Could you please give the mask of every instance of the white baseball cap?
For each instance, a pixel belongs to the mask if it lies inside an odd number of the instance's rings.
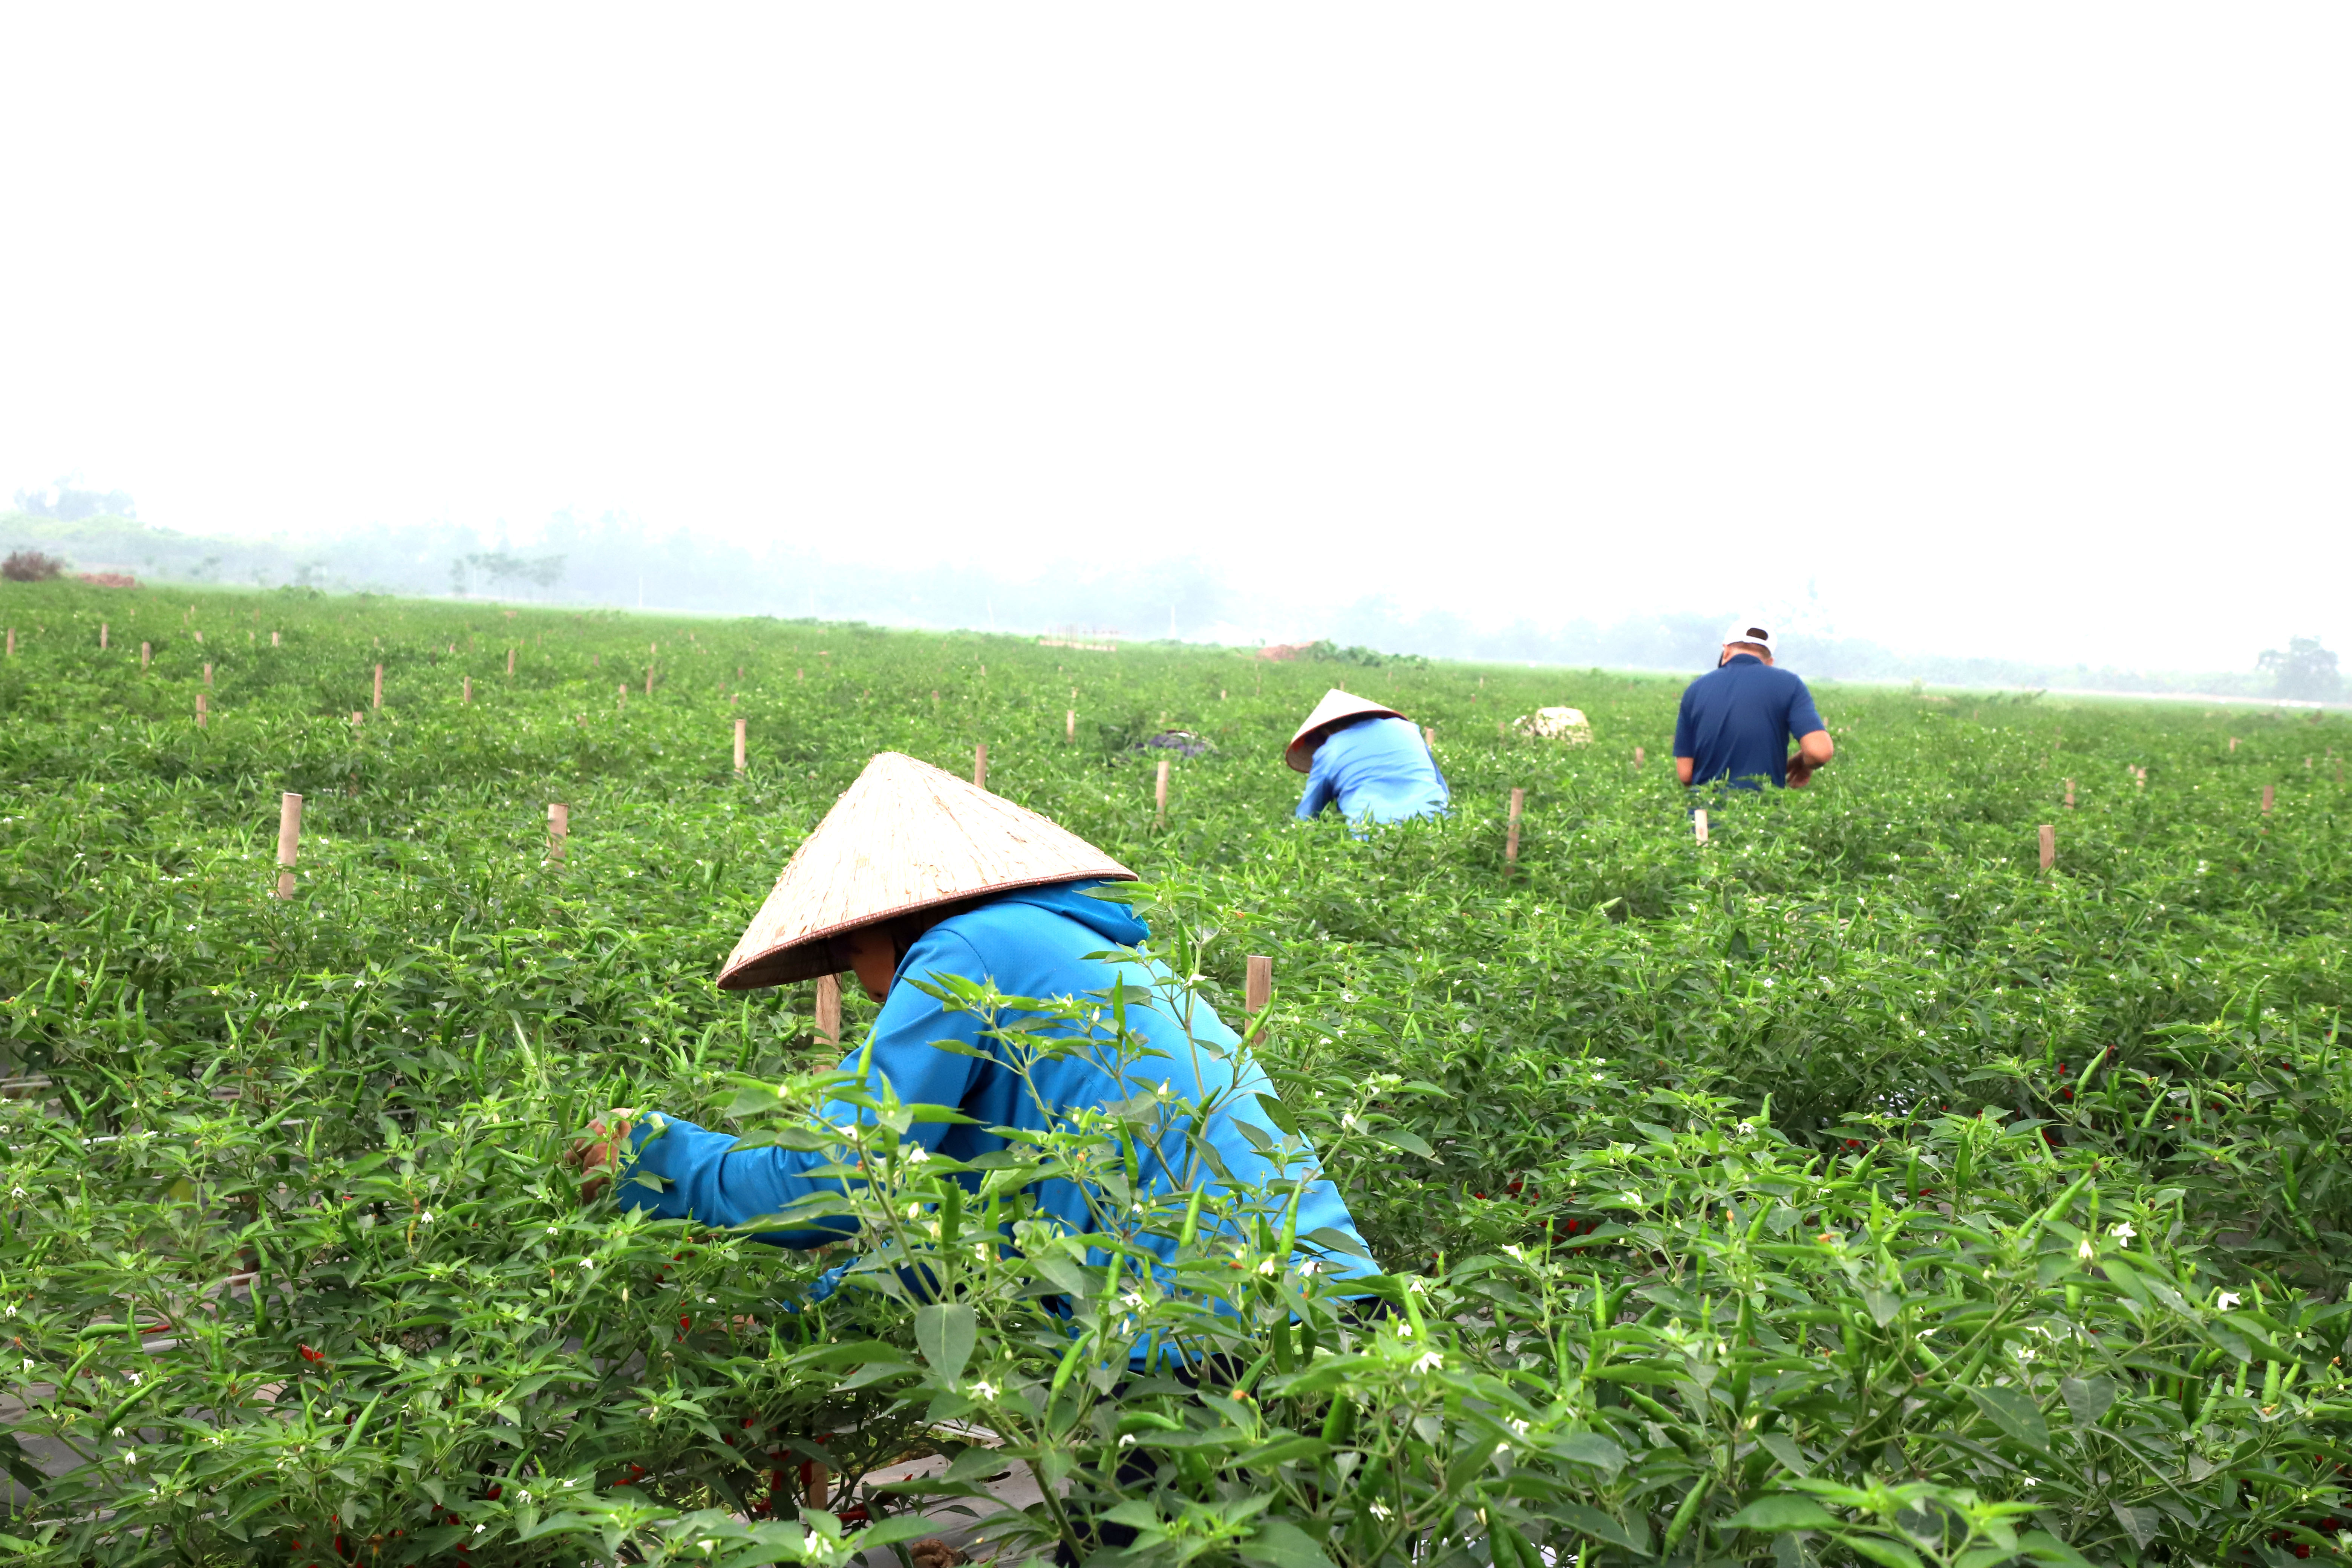
[[[1763,625],[1743,621],[1732,623],[1724,633],[1722,640],[1725,644],[1743,643],[1759,646],[1769,651],[1776,651],[1773,636]]]

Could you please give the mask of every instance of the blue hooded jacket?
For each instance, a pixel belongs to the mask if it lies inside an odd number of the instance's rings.
[[[1045,1131],[1051,1107],[1106,1107],[1165,1084],[1175,1097],[1196,1103],[1230,1089],[1210,1119],[1207,1141],[1236,1181],[1255,1184],[1285,1174],[1240,1130],[1252,1125],[1277,1146],[1283,1139],[1255,1097],[1275,1091],[1236,1037],[1203,1002],[1191,1001],[1191,1036],[1167,1007],[1184,1005],[1163,965],[1088,954],[1144,942],[1150,931],[1124,905],[1087,896],[1101,882],[1089,879],[1004,892],[925,931],[902,961],[869,1037],[874,1089],[885,1079],[902,1103],[950,1106],[975,1119],[976,1125],[915,1122],[905,1139],[965,1162],[1009,1146],[991,1127]],[[623,1205],[720,1228],[748,1224],[820,1191],[840,1191],[841,1178],[808,1176],[830,1156],[769,1146],[735,1150],[733,1136],[670,1118],[657,1138],[647,1123],[632,1130],[633,1157],[619,1177]],[[1106,1017],[1103,1047],[1034,1060],[1028,1068],[1035,1095],[1008,1062],[1005,1041],[980,1037],[991,1026],[979,1013],[949,1010],[906,979],[940,974],[992,983],[1001,994],[1045,1000],[1104,993],[1115,985],[1151,988],[1149,1005],[1129,991],[1124,1013],[1130,1039],[1141,1037],[1123,1062],[1111,1063],[1111,1028]],[[1303,1237],[1321,1227],[1348,1237],[1317,1267],[1345,1279],[1378,1271],[1337,1188],[1318,1177],[1300,1196],[1296,1234]],[[1080,1185],[1060,1177],[1042,1184],[1038,1206],[1074,1235],[1097,1229]],[[809,1229],[766,1233],[759,1239],[800,1248],[837,1241],[855,1227],[845,1216]],[[1178,1191],[1179,1178],[1152,1149],[1138,1146],[1142,1184],[1155,1194]],[[823,1113],[836,1125],[872,1120],[871,1114],[835,1100]],[[1162,1140],[1163,1152],[1181,1163],[1191,1154],[1182,1131]],[[950,1039],[984,1053],[979,1058],[932,1047]],[[1175,1250],[1172,1240],[1139,1237],[1165,1259]],[[663,1192],[630,1179],[640,1172],[665,1179]],[[1007,1012],[995,1021],[1001,1030],[1024,1016]],[[1223,1185],[1203,1172],[1195,1185]],[[978,1173],[957,1177],[976,1190]],[[842,1064],[855,1071],[863,1048]]]
[[[1346,821],[1384,824],[1442,814],[1450,803],[1450,792],[1418,728],[1406,719],[1368,715],[1327,734],[1314,753],[1307,788],[1295,814],[1301,820],[1309,819],[1335,802]]]

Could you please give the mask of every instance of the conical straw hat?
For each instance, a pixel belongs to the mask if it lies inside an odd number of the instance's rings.
[[[1285,759],[1292,769],[1304,773],[1311,771],[1312,755],[1325,731],[1341,721],[1366,716],[1404,717],[1394,710],[1335,688],[1328,690],[1289,742]]]
[[[741,990],[811,978],[835,970],[824,939],[878,921],[988,892],[1091,878],[1136,880],[1136,874],[1048,819],[910,757],[887,752],[877,755],[798,849],[736,946],[717,983],[722,989]]]

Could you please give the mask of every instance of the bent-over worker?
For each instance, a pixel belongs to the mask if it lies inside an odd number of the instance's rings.
[[[1310,777],[1295,814],[1308,820],[1334,804],[1347,822],[1385,824],[1440,815],[1448,807],[1451,794],[1422,732],[1396,710],[1332,688],[1308,716],[1285,750],[1288,765]]]
[[[1804,682],[1792,672],[1775,668],[1772,633],[1762,625],[1738,621],[1727,630],[1717,668],[1690,683],[1682,697],[1673,748],[1677,776],[1685,786],[1723,781],[1735,787],[1758,791],[1768,782],[1774,786],[1804,787],[1814,771],[1832,759],[1834,747]],[[1794,754],[1783,754],[1790,738],[1798,742]]]
[[[1191,997],[1187,1026],[1168,1011],[1169,972],[1153,961],[1095,955],[1144,942],[1150,931],[1124,904],[1087,896],[1107,880],[1134,880],[1134,873],[1050,820],[918,761],[887,752],[877,756],[795,854],[720,973],[719,985],[736,991],[851,971],[880,1006],[866,1044],[843,1062],[879,1093],[885,1081],[901,1103],[952,1107],[971,1123],[914,1122],[902,1140],[965,1162],[1013,1146],[992,1128],[1046,1131],[1081,1108],[1107,1108],[1159,1087],[1192,1106],[1217,1100],[1204,1139],[1237,1183],[1256,1187],[1290,1176],[1244,1130],[1249,1127],[1278,1148],[1284,1139],[1258,1101],[1276,1093],[1265,1073],[1207,1004]],[[592,1169],[616,1165],[623,1205],[721,1228],[747,1225],[843,1183],[809,1174],[835,1156],[774,1146],[735,1149],[735,1137],[683,1120],[616,1110],[587,1153]],[[1122,985],[1129,1045],[1151,1054],[1118,1056],[1115,1040],[1014,1063],[997,1031],[1018,1029],[1031,1014],[950,1011],[914,984],[950,976],[992,985],[1007,997],[1087,1000]],[[1354,1256],[1334,1251],[1316,1266],[1339,1278],[1377,1271],[1337,1188],[1318,1175],[1300,1196],[1295,1235],[1324,1228],[1349,1237]],[[1218,1191],[1180,1123],[1151,1148],[1139,1147],[1140,1188],[1162,1194],[1191,1185]],[[1086,1189],[1060,1177],[1041,1184],[1039,1208],[1072,1236],[1096,1230]],[[840,1241],[855,1222],[843,1216],[758,1238],[794,1248]],[[874,1121],[871,1112],[835,1100],[822,1113],[834,1125]],[[1169,1258],[1175,1243],[1148,1235],[1138,1240]],[[1058,1018],[1042,1027],[1066,1040],[1080,1032]],[[977,1191],[978,1173],[954,1178]]]

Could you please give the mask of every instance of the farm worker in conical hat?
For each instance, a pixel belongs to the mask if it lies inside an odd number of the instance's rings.
[[[1831,761],[1835,750],[1804,681],[1793,672],[1775,668],[1775,641],[1768,624],[1739,620],[1727,628],[1717,668],[1689,684],[1681,700],[1673,748],[1677,778],[1686,786],[1723,782],[1734,788],[1759,790],[1766,784],[1802,788],[1816,769]],[[1791,739],[1798,748],[1793,754],[1783,754]]]
[[[1295,815],[1307,820],[1335,804],[1348,822],[1388,823],[1440,815],[1447,808],[1451,793],[1420,730],[1394,710],[1334,688],[1325,695],[1295,734],[1285,752],[1287,765],[1310,776]]]
[[[851,971],[880,1008],[866,1043],[843,1062],[879,1093],[885,1080],[901,1103],[953,1107],[970,1122],[914,1121],[902,1139],[966,1162],[1012,1146],[992,1127],[1045,1131],[1077,1110],[1125,1103],[1164,1086],[1171,1102],[1214,1103],[1204,1137],[1215,1161],[1194,1155],[1188,1122],[1138,1152],[1141,1186],[1160,1193],[1223,1184],[1204,1175],[1217,1166],[1253,1187],[1290,1177],[1244,1128],[1279,1146],[1283,1138],[1257,1100],[1275,1089],[1234,1032],[1203,1003],[1180,991],[1182,1023],[1169,1008],[1176,983],[1157,962],[1104,952],[1144,943],[1150,931],[1124,904],[1089,894],[1135,873],[1049,820],[916,760],[878,754],[797,851],[718,977],[722,989],[749,989]],[[735,1149],[735,1137],[677,1119],[616,1110],[583,1151],[591,1170],[615,1165],[623,1205],[721,1228],[747,1225],[841,1184],[809,1175],[835,1154],[768,1146]],[[1087,999],[1120,987],[1131,1055],[1107,1043],[1014,1063],[1003,1032],[1023,1016],[947,1009],[916,982],[992,984],[1007,997]],[[1318,1176],[1301,1189],[1294,1236],[1335,1232],[1349,1240],[1316,1266],[1339,1278],[1378,1271],[1338,1190]],[[1044,1182],[1039,1205],[1073,1235],[1097,1229],[1085,1190],[1067,1179]],[[843,1217],[761,1238],[799,1248],[841,1240],[855,1222]],[[823,1111],[830,1123],[873,1122],[872,1113],[836,1100]],[[1168,1258],[1174,1243],[1147,1235],[1139,1241]],[[1058,1018],[1045,1029],[1066,1039],[1076,1033]]]

